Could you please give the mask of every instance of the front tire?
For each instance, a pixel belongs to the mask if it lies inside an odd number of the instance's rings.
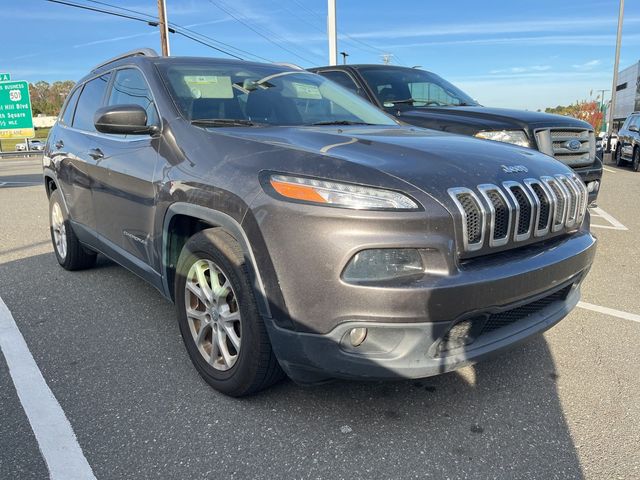
[[[624,165],[624,161],[622,157],[622,154],[620,146],[617,146],[615,153],[616,166],[620,167]]]
[[[211,228],[200,232],[189,239],[182,250],[178,263],[175,287],[175,296],[179,326],[188,353],[194,365],[204,380],[217,390],[225,394],[236,397],[248,395],[268,387],[283,377],[283,373],[272,350],[265,326],[258,311],[242,250],[234,238],[219,228]]]
[[[632,167],[633,171],[638,172],[640,169],[640,148],[638,147],[634,148]]]
[[[96,253],[86,249],[77,238],[73,230],[61,195],[58,190],[54,190],[51,194],[49,204],[49,209],[50,231],[55,254],[58,262],[61,266],[67,270],[77,270],[90,268],[94,266],[96,261]]]

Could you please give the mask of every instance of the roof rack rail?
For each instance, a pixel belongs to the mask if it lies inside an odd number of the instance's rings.
[[[273,62],[274,65],[280,66],[287,67],[298,70],[304,70],[303,68],[298,65],[292,63],[284,62]]]
[[[140,49],[132,50],[112,58],[95,66],[92,70],[92,72],[97,70],[109,64],[125,58],[137,56],[157,57],[158,53],[154,49],[148,48],[142,48]]]

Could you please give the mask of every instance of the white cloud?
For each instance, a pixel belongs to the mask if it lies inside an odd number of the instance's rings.
[[[551,70],[552,67],[549,65],[532,65],[534,66],[520,67],[513,67],[505,69],[498,69],[492,70],[488,73],[495,74],[499,74],[510,73],[517,74],[531,72],[541,72]]]
[[[575,64],[571,66],[574,68],[580,70],[590,70],[597,66],[601,64],[600,60],[595,59],[581,64]]]

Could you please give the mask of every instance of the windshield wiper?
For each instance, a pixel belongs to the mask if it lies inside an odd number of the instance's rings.
[[[356,121],[342,120],[336,120],[334,121],[323,121],[312,123],[311,125],[315,126],[328,125],[374,125],[370,123]]]
[[[194,125],[218,127],[239,126],[256,126],[257,124],[249,120],[241,119],[195,119],[190,122]]]

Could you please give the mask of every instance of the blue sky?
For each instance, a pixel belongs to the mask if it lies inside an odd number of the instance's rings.
[[[543,108],[589,98],[591,90],[611,88],[618,0],[495,0],[488,2],[465,0],[365,0],[338,0],[339,51],[347,50],[350,63],[380,63],[382,52],[393,53],[392,63],[410,66],[420,65],[447,78],[485,105],[533,109]],[[3,44],[0,50],[0,72],[10,71],[14,78],[32,81],[77,80],[95,63],[124,51],[144,46],[160,49],[157,30],[143,23],[80,10],[42,0],[21,0],[3,5]],[[327,64],[326,17],[327,0],[166,0],[169,20],[269,60],[293,62],[304,67]],[[640,2],[627,2],[621,62],[622,69],[640,60]],[[171,34],[172,55],[225,56],[190,40]],[[108,3],[150,14],[156,14],[156,0],[101,0]],[[89,0],[69,0],[78,3],[99,6]]]

